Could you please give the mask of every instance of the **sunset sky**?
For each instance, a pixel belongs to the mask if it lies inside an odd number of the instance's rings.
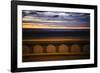
[[[89,29],[90,23],[90,14],[86,13],[78,13],[66,12],[62,12],[48,11],[42,11],[28,10],[23,10],[22,13],[22,18],[23,28],[43,28],[58,29]]]

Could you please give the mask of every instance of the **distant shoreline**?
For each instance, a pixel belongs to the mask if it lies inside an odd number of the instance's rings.
[[[23,38],[30,38],[30,37],[35,38],[39,38],[42,37],[40,38],[53,37],[90,37],[90,30],[81,30],[83,29],[77,30],[73,30],[59,29],[52,29],[54,30],[50,29],[25,29],[21,30],[23,31],[22,35],[23,33]]]

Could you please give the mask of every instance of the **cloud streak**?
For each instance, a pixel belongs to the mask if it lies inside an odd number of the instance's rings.
[[[31,23],[32,24],[35,26],[38,26],[38,24],[43,24],[45,26],[49,26],[47,27],[51,26],[49,27],[53,26],[57,26],[55,27],[59,26],[63,27],[61,26],[66,27],[74,27],[72,26],[76,27],[80,27],[78,26],[83,27],[81,26],[85,27],[83,26],[88,27],[89,27],[90,23],[90,14],[86,13],[78,13],[66,12],[62,12],[48,11],[41,11],[27,10],[23,10],[22,13],[23,17],[22,20],[23,18],[23,23]],[[35,24],[32,23],[37,23]]]

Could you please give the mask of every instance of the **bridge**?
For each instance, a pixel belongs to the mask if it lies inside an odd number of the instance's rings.
[[[72,37],[69,37],[65,38],[43,38],[35,39],[37,38],[33,39],[23,39],[23,62],[38,61],[47,61],[62,60],[70,60],[85,59],[89,59],[90,57],[90,43],[89,38],[84,38]]]

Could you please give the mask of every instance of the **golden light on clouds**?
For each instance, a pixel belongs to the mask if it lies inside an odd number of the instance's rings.
[[[61,26],[53,25],[49,25],[41,24],[37,23],[39,24],[35,23],[23,23],[23,26],[21,27],[28,29],[90,29],[90,27],[80,27],[82,26],[76,27],[69,26],[67,27],[63,26],[59,25]]]

